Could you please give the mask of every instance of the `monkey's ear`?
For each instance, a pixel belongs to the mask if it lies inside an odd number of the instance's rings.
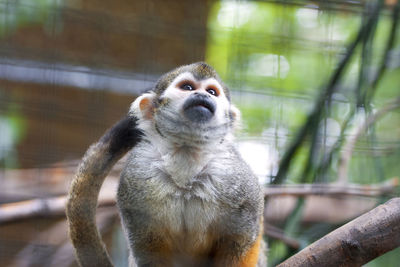
[[[153,101],[155,95],[154,91],[149,93],[146,93],[136,98],[136,100],[132,103],[130,108],[129,113],[141,119],[149,120],[153,118],[153,108],[154,110]]]
[[[241,127],[241,113],[239,109],[235,106],[232,104],[231,103],[230,110],[230,118],[234,129],[240,129]]]

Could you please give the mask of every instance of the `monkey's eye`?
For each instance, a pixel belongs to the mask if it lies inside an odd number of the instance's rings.
[[[190,91],[194,90],[194,86],[188,83],[185,83],[179,87],[184,90]]]
[[[214,96],[218,96],[219,95],[219,91],[217,89],[213,88],[209,88],[205,90],[210,94]]]

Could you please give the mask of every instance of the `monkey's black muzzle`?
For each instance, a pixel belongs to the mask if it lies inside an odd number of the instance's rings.
[[[183,106],[183,113],[190,121],[199,123],[203,123],[209,121],[214,115],[216,108],[216,104],[214,100],[208,95],[195,93],[189,97],[185,102]]]

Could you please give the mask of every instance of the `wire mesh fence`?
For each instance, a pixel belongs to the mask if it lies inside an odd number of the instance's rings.
[[[400,143],[399,80],[400,53],[398,24],[399,4],[397,0],[375,1],[181,1],[164,1],[24,0],[0,0],[0,163],[1,203],[37,198],[64,195],[77,162],[88,146],[125,113],[136,96],[150,89],[161,74],[177,66],[197,61],[206,61],[214,66],[233,92],[233,100],[242,110],[243,128],[238,134],[238,148],[264,184],[340,183],[346,187],[354,184],[380,186],[389,184],[391,189],[377,196],[329,196],[322,200],[306,194],[300,198],[269,197],[265,208],[270,211],[269,220],[279,226],[283,235],[297,240],[297,248],[292,247],[283,239],[270,238],[270,264],[275,264],[352,217],[399,193],[396,183],[399,172]],[[27,266],[41,243],[46,244],[31,265],[51,264],[48,255],[60,255],[66,249],[72,258],[66,265],[73,264],[73,255],[65,240],[51,241],[49,229],[62,232],[64,219],[48,218],[0,226],[0,263]],[[117,248],[119,229],[105,226],[110,244]],[[384,266],[394,266],[398,256],[388,255]],[[31,229],[24,239],[19,232],[22,226]],[[104,225],[111,218],[106,210]],[[349,212],[347,217],[339,216],[342,210]],[[124,253],[113,250],[117,259]],[[54,258],[52,264],[60,262],[60,258]],[[327,213],[338,215],[329,219]]]

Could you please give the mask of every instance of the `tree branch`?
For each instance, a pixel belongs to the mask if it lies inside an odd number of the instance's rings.
[[[396,188],[399,184],[399,178],[393,178],[383,183],[372,185],[364,185],[348,184],[344,185],[334,184],[307,184],[285,185],[270,185],[264,188],[264,197],[289,196],[305,196],[318,195],[339,196],[337,195],[376,197],[393,194]],[[58,197],[52,197],[32,199],[28,200],[9,203],[0,205],[0,224],[36,217],[62,216],[65,215],[66,196],[60,196]],[[103,187],[99,197],[98,206],[106,206],[115,205],[115,189],[118,181],[110,179],[105,182],[107,185]]]
[[[270,185],[264,188],[264,196],[266,197],[282,195],[300,196],[315,195],[349,195],[354,196],[377,197],[379,196],[393,194],[397,186],[399,186],[399,178],[395,177],[383,183],[371,185],[345,184],[344,185],[335,183],[327,184],[305,184],[283,185]]]
[[[67,196],[61,196],[59,197],[54,197],[38,199],[34,199],[23,201],[5,204],[0,205],[0,224],[31,218],[36,217],[63,216],[65,215],[65,207],[67,199]],[[115,198],[106,195],[102,195],[98,202],[99,206],[104,206],[115,205]]]
[[[393,198],[384,204],[377,207],[325,236],[304,249],[279,265],[277,267],[296,266],[323,266],[327,267],[332,266],[360,266],[383,254],[400,246],[400,198]]]

